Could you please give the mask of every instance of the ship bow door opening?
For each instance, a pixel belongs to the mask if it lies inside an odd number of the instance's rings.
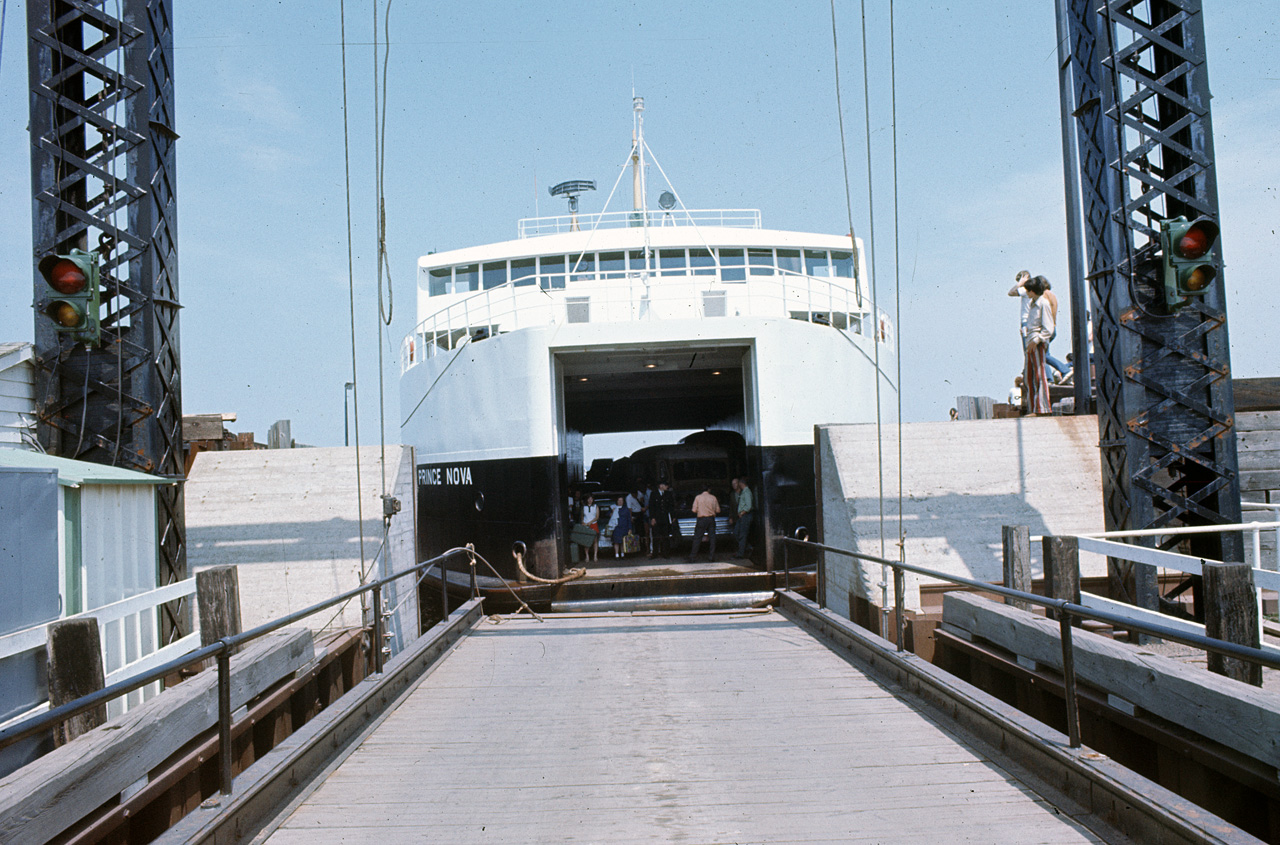
[[[594,557],[594,566],[653,567],[650,556],[682,562],[690,553],[695,530],[693,499],[709,487],[722,512],[716,520],[717,560],[752,565],[737,555],[731,522],[734,500],[732,478],[745,476],[758,478],[758,464],[753,460],[754,400],[750,395],[750,345],[739,342],[719,345],[619,346],[556,350],[554,364],[557,385],[566,544],[562,550],[563,567],[581,566],[584,559]],[[651,514],[631,527],[638,540],[615,543],[610,526],[618,501],[638,492],[649,492]],[[651,517],[664,518],[652,504],[659,482],[667,483],[671,496],[674,528],[653,530]],[[590,550],[573,538],[588,539],[581,526],[584,512],[596,516],[599,546]],[[703,540],[700,559],[707,560],[709,542]]]

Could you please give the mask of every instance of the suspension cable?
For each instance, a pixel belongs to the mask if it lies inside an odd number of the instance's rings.
[[[350,334],[350,348],[351,356],[356,475],[361,581],[365,579],[365,551],[360,450],[359,408],[354,289],[354,267],[352,227],[349,125],[346,51],[347,45],[345,30],[345,0],[339,0],[340,14],[342,87],[344,152],[344,167],[346,208]]]
[[[848,227],[855,268],[855,281],[854,286],[861,306],[861,291],[857,281],[858,254],[856,238],[854,232],[850,183],[841,94],[834,0],[831,1],[833,48],[835,71],[835,90],[837,102],[837,111],[841,148]]]
[[[898,499],[898,534],[901,559],[905,557],[905,536],[903,506],[903,463],[902,362],[902,314],[900,294],[900,229],[897,133],[896,112],[896,56],[894,0],[889,0],[891,120],[893,191],[894,225],[894,285],[895,319],[894,331],[897,377],[896,393],[897,401]]]
[[[874,316],[875,330],[876,390],[877,470],[879,505],[880,556],[884,558],[886,550],[885,536],[883,446],[880,349],[882,341],[880,328],[875,261],[875,242],[874,226],[875,214],[872,165],[872,145],[869,97],[869,64],[866,22],[865,0],[861,1],[861,21],[865,134],[867,166],[867,188],[870,244],[868,250],[870,267],[871,301]],[[888,581],[887,569],[882,580]]]

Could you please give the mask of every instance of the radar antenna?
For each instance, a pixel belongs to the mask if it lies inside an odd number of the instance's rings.
[[[579,231],[577,216],[578,208],[578,195],[584,192],[596,190],[596,182],[589,180],[570,180],[555,185],[549,188],[550,196],[567,196],[569,210],[571,217],[571,231]]]

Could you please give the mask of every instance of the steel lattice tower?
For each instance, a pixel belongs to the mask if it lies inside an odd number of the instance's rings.
[[[1094,332],[1097,393],[1106,529],[1111,530],[1236,523],[1241,519],[1225,299],[1222,275],[1206,296],[1171,314],[1163,310],[1159,258],[1161,221],[1179,216],[1219,219],[1201,0],[1059,0],[1060,29],[1067,34],[1070,66],[1063,92],[1065,112],[1074,117]],[[1147,608],[1157,605],[1154,569],[1112,560],[1109,569],[1113,592]],[[1193,541],[1193,552],[1206,558],[1237,562],[1244,560],[1240,533],[1205,535]]]
[[[159,583],[167,584],[187,577],[182,481],[184,476],[178,327],[173,60],[171,0],[27,0],[28,27],[34,258],[75,248],[101,252],[102,343],[90,347],[55,331],[37,308],[35,339],[38,438],[50,454],[141,470],[177,481],[159,488]],[[163,624],[166,639],[186,629],[184,607],[168,606]],[[36,298],[41,298],[42,277],[35,272]]]

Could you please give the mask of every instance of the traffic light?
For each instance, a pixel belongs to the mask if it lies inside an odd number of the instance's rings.
[[[1160,233],[1166,306],[1173,311],[1186,305],[1190,297],[1203,296],[1218,275],[1218,257],[1216,252],[1219,233],[1218,225],[1206,216],[1188,222],[1184,216],[1162,221]]]
[[[95,345],[100,337],[99,318],[100,306],[98,253],[74,249],[68,254],[50,254],[40,260],[38,267],[47,287],[45,296],[37,307],[53,322],[56,332],[71,334],[78,340]]]

